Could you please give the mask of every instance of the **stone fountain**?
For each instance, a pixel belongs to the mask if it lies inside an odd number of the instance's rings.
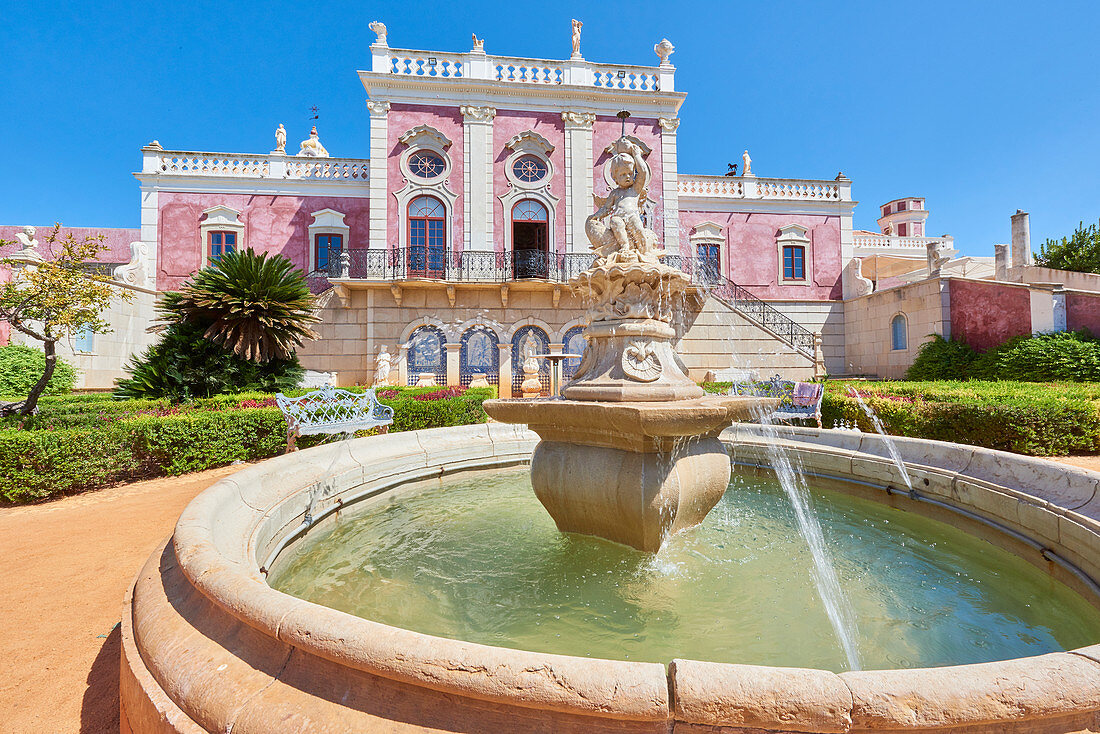
[[[748,415],[761,398],[709,396],[690,379],[674,347],[673,315],[692,286],[688,275],[661,262],[665,254],[654,231],[645,226],[642,218],[650,173],[639,145],[624,135],[609,147],[609,169],[616,186],[606,198],[596,197],[597,211],[586,220],[586,233],[597,256],[591,268],[570,280],[570,288],[583,298],[588,310],[587,347],[574,377],[562,390],[563,399],[486,401],[485,408],[491,417],[502,422],[527,424],[541,439],[532,457],[531,476],[536,495],[562,531],[596,535],[654,553],[669,535],[700,523],[724,494],[731,475],[730,459],[717,435],[735,420]]]

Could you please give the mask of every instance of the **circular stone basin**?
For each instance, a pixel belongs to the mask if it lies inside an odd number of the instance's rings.
[[[268,582],[280,591],[365,618],[427,634],[513,648],[587,657],[663,662],[679,657],[717,662],[846,670],[848,665],[811,579],[812,561],[788,499],[773,477],[742,468],[734,476],[728,491],[701,526],[671,537],[656,556],[590,536],[560,533],[534,495],[526,467],[456,476],[366,503],[311,531],[272,570]],[[856,636],[863,667],[873,669],[925,667],[987,662],[1076,648],[1100,641],[1100,613],[1084,598],[1017,556],[950,525],[837,491],[815,491],[813,503],[858,628]]]
[[[981,636],[1020,648],[987,655],[1020,654],[1024,657],[952,666],[839,672],[834,650],[830,670],[714,662],[714,650],[654,662],[557,654],[431,635],[354,615],[283,593],[269,585],[267,568],[309,534],[357,527],[338,516],[402,511],[403,503],[366,509],[390,496],[418,504],[418,483],[460,482],[529,462],[538,437],[521,427],[493,423],[380,436],[320,446],[250,466],[208,488],[185,508],[171,538],[152,555],[133,581],[121,623],[120,709],[121,732],[254,734],[295,731],[668,733],[771,732],[1006,732],[1028,734],[1100,730],[1100,644],[1033,655],[1094,639],[1092,616],[1059,583],[1096,603],[1100,573],[1100,475],[1039,460],[954,444],[903,438],[896,445],[914,489],[908,492],[882,441],[874,436],[808,429],[779,429],[780,441],[822,488],[850,492],[884,507],[863,513],[858,535],[881,535],[879,555],[842,570],[854,595],[922,610],[885,634],[904,639],[935,632],[941,611],[963,619],[979,608],[986,628],[962,636],[974,656]],[[787,544],[790,583],[745,577],[709,603],[721,612],[699,617],[722,627],[758,625],[761,618],[804,619],[831,643],[831,631],[812,621],[820,612],[806,586],[804,566],[777,493],[755,479],[733,487],[756,501],[731,505],[773,531],[706,560],[692,556],[690,546],[732,518],[723,506],[712,525],[674,540],[658,558],[640,563],[632,553],[593,540],[544,537],[543,530],[499,518],[489,538],[526,534],[544,553],[542,576],[594,587],[596,579],[578,578],[573,559],[554,572],[553,542],[620,554],[620,578],[637,580],[629,589],[605,589],[604,603],[655,610],[676,594],[700,595],[684,583],[656,586],[677,573],[693,574],[698,564],[753,559],[777,544]],[[765,465],[770,450],[756,428],[736,425],[721,436],[737,464]],[[843,496],[826,502],[817,497],[840,566],[854,562],[845,554],[845,508],[860,504]],[[931,537],[922,517],[951,525],[975,538],[938,542],[933,555],[925,557],[897,528],[914,528],[921,543]],[[912,593],[934,577],[961,590],[946,610]],[[880,624],[863,613],[862,645],[902,664],[927,664],[865,637]],[[1039,610],[1025,600],[1043,580],[976,538],[1010,552],[1050,579]],[[908,567],[894,562],[881,548],[904,543]],[[496,565],[521,572],[531,560],[514,553]],[[659,636],[670,622],[653,611],[642,621]],[[962,568],[931,570],[952,553],[971,561]],[[422,594],[432,569],[426,564],[408,589]],[[1057,616],[1065,613],[1085,627],[1067,635]],[[420,524],[428,539],[451,524],[443,518],[438,526]],[[495,611],[485,616],[506,631],[505,615]],[[429,602],[444,607],[447,595],[421,595]],[[502,517],[488,500],[480,514]],[[773,558],[763,566],[775,573],[785,566]],[[864,578],[858,564],[882,567]],[[789,609],[774,609],[776,598],[791,600]],[[545,603],[511,598],[505,605]],[[994,571],[1014,583],[993,583]],[[480,603],[492,609],[488,586]],[[477,533],[466,532],[473,553]]]

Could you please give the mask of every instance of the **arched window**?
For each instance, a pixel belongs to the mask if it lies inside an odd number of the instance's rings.
[[[425,325],[417,328],[410,337],[407,359],[408,385],[415,385],[421,373],[428,372],[435,373],[437,384],[446,385],[445,345],[447,341],[441,330],[434,326]]]
[[[442,201],[430,196],[420,196],[413,199],[408,206],[408,246],[407,263],[410,277],[443,278],[445,274],[446,212]]]
[[[523,366],[527,354],[549,354],[549,338],[545,330],[537,326],[529,325],[517,330],[512,339],[512,352],[513,394],[518,396],[521,392],[521,384],[525,377]],[[548,394],[550,383],[550,368],[548,359],[538,360],[539,366],[539,379],[542,385],[543,394]]]
[[[499,339],[493,330],[485,326],[478,326],[468,329],[462,336],[460,356],[460,380],[462,385],[468,386],[474,373],[483,373],[491,384],[497,384],[499,377]]]
[[[549,274],[549,216],[547,208],[539,201],[531,199],[523,199],[515,204],[512,211],[513,266],[515,278],[547,278]]]
[[[564,352],[572,354],[583,354],[587,346],[587,341],[583,335],[584,327],[580,326],[574,326],[565,333],[563,340]],[[571,380],[574,376],[582,358],[577,358],[570,358],[563,361],[562,375],[564,380]]]
[[[906,317],[902,314],[896,314],[891,322],[892,350],[907,350],[907,322]]]

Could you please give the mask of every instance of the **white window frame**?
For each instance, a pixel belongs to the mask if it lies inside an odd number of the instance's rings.
[[[811,239],[809,235],[809,229],[803,225],[792,223],[779,227],[779,234],[776,239],[777,245],[776,249],[778,266],[777,279],[778,284],[784,286],[811,286],[814,282],[813,276]],[[804,279],[788,279],[784,277],[784,267],[783,250],[784,246],[799,246],[804,248]]]
[[[202,211],[204,216],[200,223],[201,267],[205,268],[210,264],[209,253],[209,233],[213,231],[228,231],[236,234],[235,252],[244,248],[245,224],[239,220],[241,212],[230,207],[222,205],[218,205]]]
[[[459,195],[450,189],[448,178],[453,171],[453,163],[447,151],[453,142],[442,133],[429,125],[419,125],[405,132],[398,139],[406,148],[399,157],[399,166],[406,183],[400,190],[393,192],[398,208],[398,245],[402,251],[407,253],[408,243],[408,207],[412,200],[421,195],[431,196],[442,202],[445,210],[445,232],[444,245],[447,252],[453,251],[454,235],[454,212]],[[407,162],[413,153],[428,149],[441,156],[445,163],[444,173],[432,179],[424,179],[414,176]]]
[[[328,208],[312,213],[313,221],[308,228],[309,245],[308,249],[309,273],[315,272],[317,268],[316,259],[316,235],[340,235],[342,239],[342,249],[346,251],[349,247],[350,228],[345,222],[345,214]]]
[[[547,139],[535,132],[529,130],[516,134],[504,145],[513,151],[504,162],[504,173],[510,185],[508,190],[498,198],[502,206],[504,222],[503,241],[504,252],[510,255],[513,251],[513,209],[521,200],[532,199],[546,207],[548,214],[548,251],[551,255],[557,252],[556,232],[557,206],[560,200],[550,192],[550,184],[556,172],[550,157],[555,148]],[[547,174],[540,180],[533,182],[522,181],[514,175],[513,166],[518,159],[528,155],[536,157],[547,166]]]

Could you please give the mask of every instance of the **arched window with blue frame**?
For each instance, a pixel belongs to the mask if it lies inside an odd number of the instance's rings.
[[[490,384],[499,384],[499,338],[493,330],[486,326],[474,326],[464,332],[461,339],[460,360],[460,381],[463,386],[469,386],[474,374],[484,374]]]
[[[892,350],[907,350],[907,321],[905,315],[899,313],[893,317],[891,324]]]
[[[407,358],[408,385],[415,385],[419,378],[421,373],[430,372],[435,374],[437,383],[441,385],[446,385],[446,365],[445,356],[446,338],[442,331],[435,326],[425,325],[417,328],[410,337]]]
[[[566,331],[563,340],[564,353],[582,354],[587,346],[587,342],[583,334],[584,330],[584,326],[575,326]],[[581,361],[581,357],[564,359],[563,363],[562,374],[563,379],[567,381],[572,380]]]
[[[517,329],[512,339],[512,383],[513,394],[520,395],[522,382],[525,378],[523,366],[527,353],[538,354],[548,354],[550,342],[546,331],[537,326],[529,325]],[[539,379],[542,385],[542,394],[548,394],[550,385],[550,368],[548,360],[542,359],[539,362]]]

